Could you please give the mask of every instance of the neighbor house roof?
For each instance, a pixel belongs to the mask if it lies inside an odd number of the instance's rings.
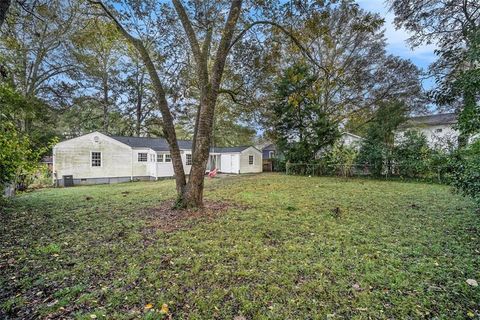
[[[163,138],[139,137],[112,136],[111,136],[110,137],[129,146],[133,148],[149,148],[155,151],[169,151],[170,149],[167,141]],[[251,146],[239,146],[237,147],[219,147],[211,148],[211,152],[220,153],[228,153],[241,152]],[[192,150],[192,141],[186,140],[178,140],[179,148],[182,150]]]
[[[217,153],[230,153],[241,152],[249,148],[251,146],[239,146],[237,147],[213,147],[209,150],[212,152]]]
[[[408,127],[412,127],[426,125],[431,126],[435,125],[450,124],[454,124],[457,122],[457,118],[456,114],[452,113],[447,113],[443,114],[438,114],[422,116],[412,117],[407,120],[401,127],[407,128]]]
[[[275,144],[273,143],[271,143],[267,145],[262,148],[262,150],[271,151],[276,151],[276,149],[277,149]]]
[[[112,136],[109,136],[112,138],[129,146],[133,148],[149,148],[156,151],[169,151],[170,149],[167,141],[163,138],[139,137]],[[192,149],[192,142],[187,140],[178,140],[179,148],[184,150],[187,149]]]

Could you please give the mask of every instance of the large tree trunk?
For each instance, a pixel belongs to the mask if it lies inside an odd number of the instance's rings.
[[[109,102],[108,85],[108,81],[107,77],[109,77],[105,74],[104,73],[102,89],[103,89],[103,129],[104,133],[109,133]]]
[[[198,128],[193,151],[192,160],[193,161],[187,186],[183,196],[181,206],[187,208],[194,208],[203,207],[203,196],[205,172],[208,160],[211,142],[211,138],[213,119],[213,113],[216,102],[216,96],[211,99],[205,99],[204,103],[201,104],[200,109],[204,111],[199,118],[198,123]]]
[[[118,29],[125,37],[138,51],[145,65],[152,82],[162,116],[164,134],[169,144],[176,181],[177,193],[176,208],[195,208],[203,206],[203,196],[205,171],[208,160],[212,130],[214,111],[227,56],[231,48],[233,35],[241,10],[242,0],[232,0],[229,13],[225,24],[212,68],[209,77],[209,43],[212,38],[211,34],[207,37],[202,50],[188,16],[180,0],[173,0],[174,7],[181,21],[188,38],[196,64],[196,75],[200,84],[200,104],[194,134],[192,164],[189,181],[187,185],[174,125],[173,118],[169,108],[164,89],[148,51],[140,39],[134,37],[126,31],[115,17],[101,1],[88,0],[94,4],[100,5],[104,11],[116,25]]]
[[[229,13],[223,31],[219,46],[217,50],[210,78],[208,75],[208,55],[205,54],[209,47],[208,42],[205,46],[203,52],[199,48],[193,29],[183,8],[178,0],[174,0],[173,2],[189,39],[197,64],[197,76],[201,85],[201,93],[198,120],[196,124],[192,160],[193,161],[188,183],[183,194],[179,206],[187,208],[196,208],[203,207],[203,198],[205,171],[208,161],[213,127],[214,113],[227,56],[230,50],[234,31],[240,14],[242,4],[242,0],[236,0],[232,1]]]
[[[142,112],[142,95],[140,92],[140,88],[137,93],[136,112],[136,119],[135,128],[136,136],[140,136],[141,132]]]

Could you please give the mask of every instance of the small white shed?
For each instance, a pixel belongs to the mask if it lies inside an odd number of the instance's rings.
[[[261,151],[251,146],[244,146],[240,147],[211,148],[209,162],[207,166],[207,170],[214,170],[215,168],[222,173],[232,173],[236,174],[249,173],[257,173],[262,172],[262,155]]]

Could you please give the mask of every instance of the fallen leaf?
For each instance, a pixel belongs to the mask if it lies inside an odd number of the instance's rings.
[[[147,309],[152,309],[153,307],[153,305],[149,303],[150,304],[146,304],[144,308]]]
[[[469,284],[471,286],[476,287],[478,286],[478,282],[476,280],[472,279],[468,279],[466,280],[467,284]]]
[[[169,309],[168,305],[164,303],[164,305],[163,303],[160,311],[160,312],[164,314],[168,314],[169,310]]]
[[[361,291],[362,290],[359,284],[357,283],[356,283],[351,287],[356,291]]]
[[[94,314],[91,314],[90,317],[91,319],[95,319],[98,317]]]

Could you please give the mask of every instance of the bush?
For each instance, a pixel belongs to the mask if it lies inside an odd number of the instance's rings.
[[[33,171],[35,168],[37,156],[32,150],[30,146],[30,140],[25,136],[21,136],[17,131],[14,125],[8,122],[0,123],[0,187],[3,192],[3,187],[9,184],[16,183],[19,176]]]
[[[460,150],[455,154],[453,163],[452,184],[458,191],[464,195],[472,197],[480,206],[480,141],[478,141],[465,148]]]
[[[286,160],[283,158],[274,158],[273,160],[272,158],[273,171],[276,172],[285,172],[286,170]]]
[[[52,175],[48,167],[48,165],[44,164],[40,165],[36,173],[30,177],[28,177],[30,180],[28,184],[28,188],[33,189],[43,188],[52,186]]]
[[[353,171],[354,165],[358,155],[358,152],[353,148],[346,146],[342,144],[336,143],[333,147],[324,154],[321,161],[322,167],[324,167],[327,174],[333,174],[345,177],[353,175]]]
[[[394,167],[396,168],[395,173],[396,173],[403,177],[414,178],[425,178],[429,176],[431,172],[431,160],[432,150],[429,148],[426,137],[422,134],[415,131],[407,131],[404,135],[403,140],[394,148]]]

